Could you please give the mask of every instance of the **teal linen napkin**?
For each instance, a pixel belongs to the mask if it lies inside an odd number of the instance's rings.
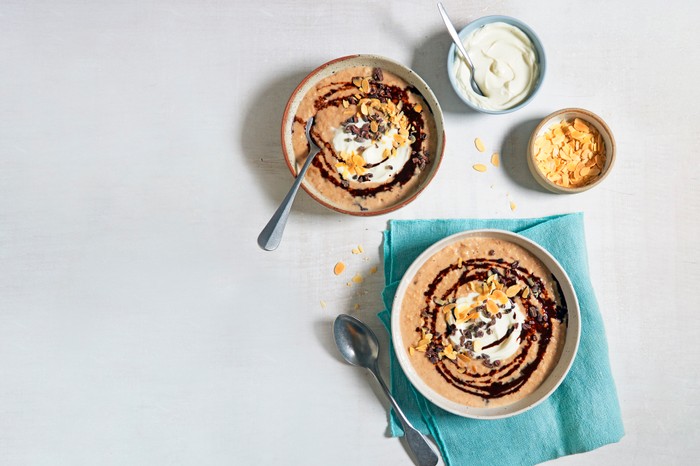
[[[391,348],[391,370],[392,392],[414,427],[435,438],[447,466],[510,465],[531,465],[566,455],[585,452],[620,440],[624,433],[617,395],[609,364],[607,342],[599,309],[589,278],[582,213],[533,219],[489,220],[462,219],[440,220],[393,220],[384,235],[385,288],[383,298],[386,309],[378,315],[389,329],[390,313],[396,288],[406,270],[419,254],[438,240],[460,231],[486,228],[507,230],[521,234],[544,247],[560,262],[572,281],[580,303],[582,332],[578,352],[569,374],[555,392],[540,405],[522,414],[499,420],[478,420],[463,418],[444,411],[428,401],[414,389],[403,373]],[[392,415],[390,425],[393,436],[403,435],[400,426]]]

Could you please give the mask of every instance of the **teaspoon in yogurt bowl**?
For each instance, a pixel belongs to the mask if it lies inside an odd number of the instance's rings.
[[[353,365],[368,369],[374,376],[389,399],[393,408],[399,419],[405,434],[407,444],[414,456],[416,463],[420,466],[435,466],[438,461],[438,456],[424,435],[414,428],[406,418],[388,389],[379,371],[378,364],[379,343],[375,334],[364,323],[353,317],[342,313],[336,319],[333,326],[335,342],[340,352],[346,361]]]
[[[307,121],[305,129],[306,136],[309,146],[309,153],[303,166],[299,172],[292,187],[273,216],[260,234],[257,241],[259,246],[263,249],[269,251],[275,250],[280,244],[282,237],[293,202],[305,175],[313,160],[320,151],[320,149],[316,144],[311,137],[310,131],[314,123],[314,116]]]
[[[473,63],[464,47],[460,38],[453,24],[449,18],[445,9],[441,2],[438,2],[437,5],[442,18],[449,33],[454,43],[464,59],[467,63],[470,70],[471,70],[470,77],[470,84],[473,91],[482,96],[486,95],[479,86],[474,77],[475,75],[475,68]]]
[[[457,52],[456,43],[450,47],[447,59],[447,70],[449,79],[457,95],[466,105],[479,112],[490,114],[503,114],[515,111],[531,102],[541,87],[546,71],[546,57],[541,41],[530,27],[518,19],[506,16],[493,15],[479,18],[471,22],[459,32],[459,37],[475,65],[476,72],[472,74]],[[484,96],[474,92],[469,84],[472,75],[484,92]]]

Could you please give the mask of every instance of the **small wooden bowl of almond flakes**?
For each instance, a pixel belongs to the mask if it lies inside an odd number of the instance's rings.
[[[568,108],[555,112],[544,118],[534,131],[529,141],[528,158],[528,166],[538,183],[549,191],[557,193],[577,193],[588,190],[600,183],[607,175],[614,164],[616,148],[614,138],[610,129],[600,117],[587,110],[576,108]]]

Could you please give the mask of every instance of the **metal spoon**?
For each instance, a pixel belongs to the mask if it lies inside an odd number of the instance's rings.
[[[450,35],[455,45],[466,61],[470,69],[470,83],[473,90],[480,95],[485,96],[485,95],[480,88],[474,78],[475,68],[465,49],[461,40],[455,28],[449,18],[441,2],[438,2],[437,5],[440,13]]]
[[[354,365],[368,369],[375,377],[389,399],[393,408],[399,419],[405,433],[405,438],[409,448],[414,455],[416,463],[420,466],[435,466],[438,461],[438,456],[423,434],[414,428],[407,419],[397,404],[383,380],[378,368],[378,362],[379,344],[376,336],[364,323],[353,317],[342,313],[336,319],[333,326],[336,345],[346,361]]]
[[[280,244],[282,237],[293,202],[303,179],[311,163],[320,150],[310,136],[310,131],[314,121],[314,117],[311,117],[307,122],[305,127],[306,137],[309,144],[310,151],[303,166],[297,175],[295,182],[277,210],[260,234],[257,240],[258,245],[263,249],[269,251],[275,250]]]

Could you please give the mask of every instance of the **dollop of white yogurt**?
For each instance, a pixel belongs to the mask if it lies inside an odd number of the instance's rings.
[[[359,154],[363,157],[365,173],[372,174],[371,181],[382,184],[398,174],[409,159],[412,152],[409,140],[397,146],[394,155],[386,156],[386,152],[391,152],[394,142],[394,136],[398,134],[397,128],[392,127],[377,141],[363,139],[359,142],[341,126],[336,129],[332,142],[334,150],[338,153],[353,154]],[[348,168],[341,164],[337,168],[344,179],[350,179],[350,174],[345,172]],[[355,123],[349,123],[359,128],[368,122],[362,118]]]
[[[532,41],[521,29],[503,22],[488,23],[474,31],[462,42],[475,68],[475,80],[485,95],[481,96],[472,89],[470,84],[471,72],[465,61],[457,51],[454,65],[454,72],[459,89],[465,98],[480,108],[496,111],[512,108],[526,99],[535,87],[539,72],[536,52]]]

